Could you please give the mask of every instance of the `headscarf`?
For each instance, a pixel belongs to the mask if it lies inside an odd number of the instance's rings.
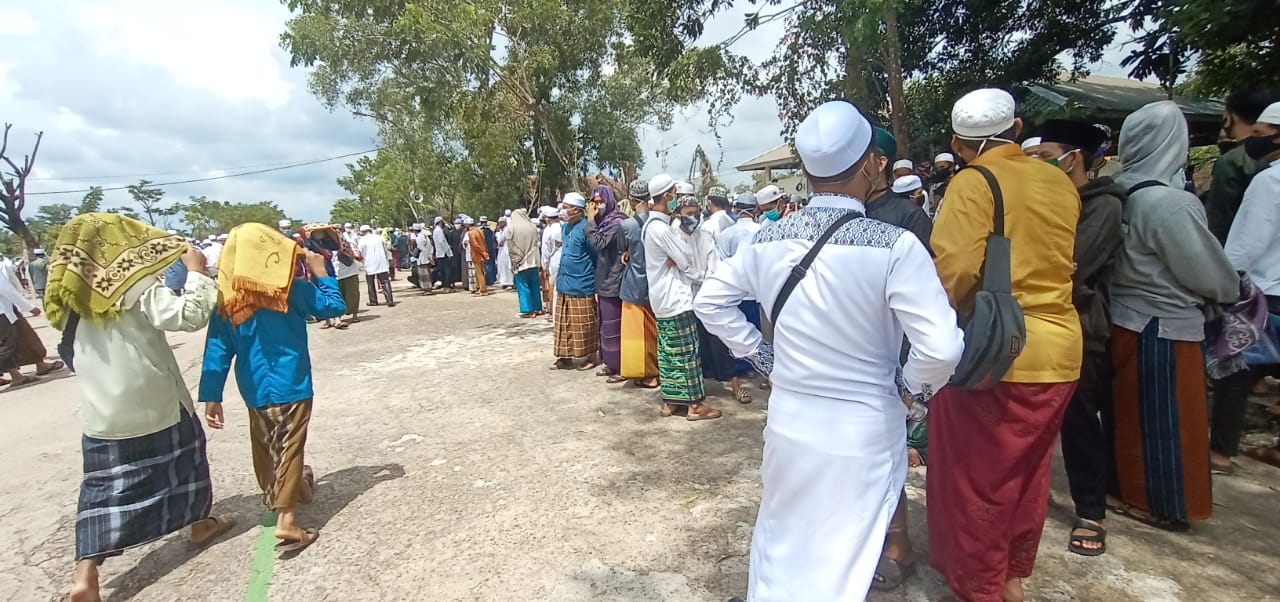
[[[527,209],[521,208],[513,211],[506,230],[507,234],[507,245],[514,271],[518,272],[531,268],[539,267],[540,257],[540,239],[537,226],[530,220]]]
[[[139,283],[164,271],[185,252],[188,246],[182,238],[134,219],[111,213],[85,213],[77,216],[64,225],[57,240],[49,270],[45,299],[45,311],[51,324],[60,330],[71,312],[91,321],[101,323],[117,318],[124,309],[121,302],[126,293]]]
[[[592,189],[591,197],[593,198],[598,194],[603,201],[604,205],[601,211],[595,218],[598,231],[602,234],[607,235],[611,234],[618,229],[620,225],[627,217],[625,213],[621,211],[612,188],[606,185],[599,185]]]
[[[218,311],[236,326],[261,308],[282,312],[288,312],[288,297],[293,282],[296,260],[303,250],[293,240],[276,230],[260,223],[246,223],[232,230],[219,258],[218,267]]]

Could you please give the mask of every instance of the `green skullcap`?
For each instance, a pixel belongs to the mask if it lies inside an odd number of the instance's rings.
[[[888,131],[877,126],[874,130],[874,145],[881,150],[891,163],[896,159],[897,146],[895,137]]]

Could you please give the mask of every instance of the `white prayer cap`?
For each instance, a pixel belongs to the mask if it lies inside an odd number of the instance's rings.
[[[1261,123],[1280,126],[1280,102],[1276,102],[1271,104],[1262,112],[1257,120],[1258,123]]]
[[[216,240],[220,241],[224,241],[228,240],[229,236],[227,236],[229,235],[224,233],[217,236]]]
[[[480,222],[483,223],[487,222],[488,220],[487,216],[483,216],[482,214],[479,219]]]
[[[216,235],[212,234],[209,234],[206,240],[211,241],[215,241],[216,239]]]
[[[954,156],[950,153],[944,153],[939,154],[934,158],[933,163],[947,162],[954,164],[955,160]]]
[[[351,229],[353,226],[353,224],[351,223],[344,223],[343,226],[344,229]]]
[[[503,216],[498,219],[499,224],[500,223],[506,223],[508,222],[508,218],[509,217]]]
[[[278,227],[283,229],[288,228],[292,226],[292,220],[283,219],[278,222]]]
[[[770,184],[755,193],[758,205],[766,205],[777,201],[784,196],[782,191],[778,186]]]
[[[811,177],[824,178],[840,175],[857,163],[864,157],[872,139],[873,130],[870,124],[853,104],[843,101],[831,101],[817,107],[803,120],[796,131],[794,146],[803,164],[804,169]],[[768,202],[757,192],[762,204]]]
[[[922,188],[922,183],[918,175],[908,175],[896,179],[892,186],[892,191],[898,193],[907,193]]]
[[[656,176],[649,180],[648,187],[650,198],[656,201],[659,196],[667,192],[676,185],[674,179],[669,175],[664,173]]]
[[[361,225],[360,230],[362,232],[372,232],[372,228],[368,225]]]
[[[473,225],[475,224],[475,220],[468,216],[464,218],[464,224],[467,225]]]
[[[894,164],[891,171],[896,171],[902,169],[914,170],[914,163],[909,159],[904,159],[896,161]]]
[[[997,136],[1013,127],[1015,120],[1015,101],[1007,91],[994,88],[984,88],[968,93],[954,104],[951,116],[953,132],[959,137],[979,140]]]
[[[506,217],[510,217],[512,215],[513,211],[514,210],[508,209],[506,209],[504,213],[505,218]]]
[[[733,202],[733,207],[741,209],[751,209],[757,207],[759,203],[755,194],[749,192],[745,192],[738,195]]]
[[[563,204],[579,208],[585,208],[586,204],[585,199],[581,194],[575,192],[565,193],[562,202]]]
[[[690,183],[681,181],[676,184],[676,195],[694,195],[695,191],[694,186]]]
[[[464,217],[460,216],[456,217],[453,222],[456,225],[460,225],[465,223]]]
[[[1031,137],[1023,141],[1021,145],[1022,150],[1025,151],[1030,148],[1035,146],[1039,146],[1042,142],[1042,137]]]
[[[549,218],[557,217],[557,211],[555,207],[549,206],[541,206],[539,209],[539,213],[542,217]]]
[[[179,233],[175,230],[171,229],[167,230],[166,229],[166,233],[170,235],[175,235]],[[41,249],[36,249],[36,251],[41,251]]]
[[[41,255],[45,255],[45,250],[41,248],[37,248],[33,250],[33,253],[38,256]]]

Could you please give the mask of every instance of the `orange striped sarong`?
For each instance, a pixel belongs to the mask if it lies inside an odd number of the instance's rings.
[[[621,358],[620,375],[627,378],[649,378],[658,376],[657,349],[657,328],[656,319],[650,307],[633,304],[623,301],[622,306],[621,335]]]

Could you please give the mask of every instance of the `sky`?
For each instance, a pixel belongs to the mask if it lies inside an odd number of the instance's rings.
[[[288,66],[289,58],[278,42],[290,12],[274,0],[224,0],[200,3],[159,0],[49,0],[0,8],[0,120],[14,124],[9,145],[20,157],[30,146],[38,129],[45,134],[28,188],[30,212],[43,203],[78,203],[84,193],[36,194],[83,189],[91,185],[124,186],[144,178],[157,182],[204,178],[362,152],[378,146],[375,125],[340,108],[331,113],[307,89],[308,70]],[[731,185],[750,180],[732,166],[782,143],[775,100],[747,96],[736,106],[732,123],[721,127],[719,145],[711,134],[703,106],[683,108],[670,131],[641,130],[645,176],[665,171],[686,175],[697,144],[702,143],[721,180]],[[336,183],[354,157],[270,173],[165,187],[167,201],[182,201],[193,195],[234,202],[274,201],[292,217],[305,221],[327,219],[332,202],[346,194]],[[732,49],[758,61],[770,55],[785,26],[780,19],[745,35]],[[708,22],[701,44],[728,39],[742,27],[743,16],[759,5],[742,2]],[[1094,72],[1117,75],[1118,52],[1112,52]],[[106,207],[118,206],[130,200],[126,191],[107,191]]]

